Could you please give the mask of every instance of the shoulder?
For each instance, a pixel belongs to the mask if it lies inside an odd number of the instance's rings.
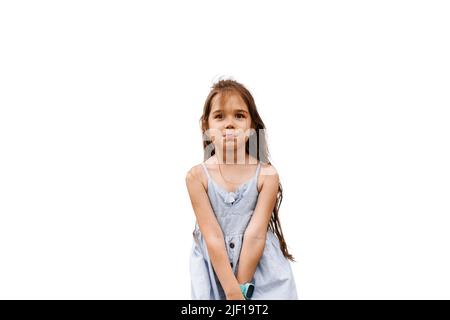
[[[261,163],[261,167],[259,176],[260,184],[260,191],[264,186],[268,187],[277,188],[280,180],[279,175],[277,170],[273,165],[265,163]]]
[[[207,187],[207,178],[203,169],[202,164],[198,164],[192,167],[187,171],[185,181],[186,179],[186,184],[191,184],[196,183],[198,182],[202,184],[206,191]]]
[[[261,164],[261,175],[272,177],[278,177],[278,172],[276,168],[272,164],[262,163]]]

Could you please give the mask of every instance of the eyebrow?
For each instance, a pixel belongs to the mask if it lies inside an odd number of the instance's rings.
[[[248,112],[246,110],[242,109],[237,109],[234,111],[239,112],[240,112],[248,114]],[[219,110],[215,110],[215,111],[211,113],[214,114],[224,111],[220,109]]]

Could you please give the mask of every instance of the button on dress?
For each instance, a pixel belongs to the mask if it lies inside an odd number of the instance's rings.
[[[253,214],[258,199],[257,180],[261,166],[259,161],[255,176],[232,192],[225,190],[212,179],[204,163],[201,164],[208,178],[208,195],[212,208],[223,233],[230,265],[236,276],[239,265],[239,258],[245,230]],[[270,299],[298,299],[296,286],[289,260],[283,255],[278,238],[272,231],[268,230],[264,250],[253,277],[255,288],[251,300]],[[226,297],[209,257],[205,241],[196,222],[193,234],[194,240],[192,246],[190,258],[191,290],[192,300],[224,300]]]

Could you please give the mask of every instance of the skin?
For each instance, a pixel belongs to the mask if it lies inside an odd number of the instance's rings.
[[[241,250],[238,270],[235,276],[230,265],[225,246],[223,233],[211,207],[207,193],[207,178],[202,168],[198,165],[190,169],[186,177],[186,184],[201,232],[206,242],[209,255],[213,266],[228,300],[244,300],[238,284],[251,281],[257,266],[264,250],[268,225],[276,200],[279,178],[274,166],[262,164],[257,186],[259,193],[257,204],[252,217],[246,229]],[[213,179],[228,191],[235,191],[236,187],[248,181],[255,173],[257,160],[245,153],[245,145],[252,122],[246,104],[238,94],[231,94],[222,99],[221,95],[216,95],[212,101],[210,115],[208,119],[208,132],[215,146],[216,154],[205,162]],[[222,135],[228,131],[238,133],[235,138],[227,140]]]
[[[217,160],[221,164],[226,168],[236,169],[235,164],[243,164],[248,163],[249,157],[245,152],[245,144],[248,139],[252,123],[251,117],[247,106],[239,95],[231,93],[226,95],[218,94],[211,100],[211,109],[208,121],[208,128],[207,132],[213,141],[215,148]],[[234,138],[227,138],[222,135],[229,133],[235,134]]]

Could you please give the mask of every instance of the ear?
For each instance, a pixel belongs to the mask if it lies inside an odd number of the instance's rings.
[[[204,141],[212,141],[211,136],[207,133],[209,129],[207,126],[203,126],[205,127],[202,127],[202,136],[203,134]]]

